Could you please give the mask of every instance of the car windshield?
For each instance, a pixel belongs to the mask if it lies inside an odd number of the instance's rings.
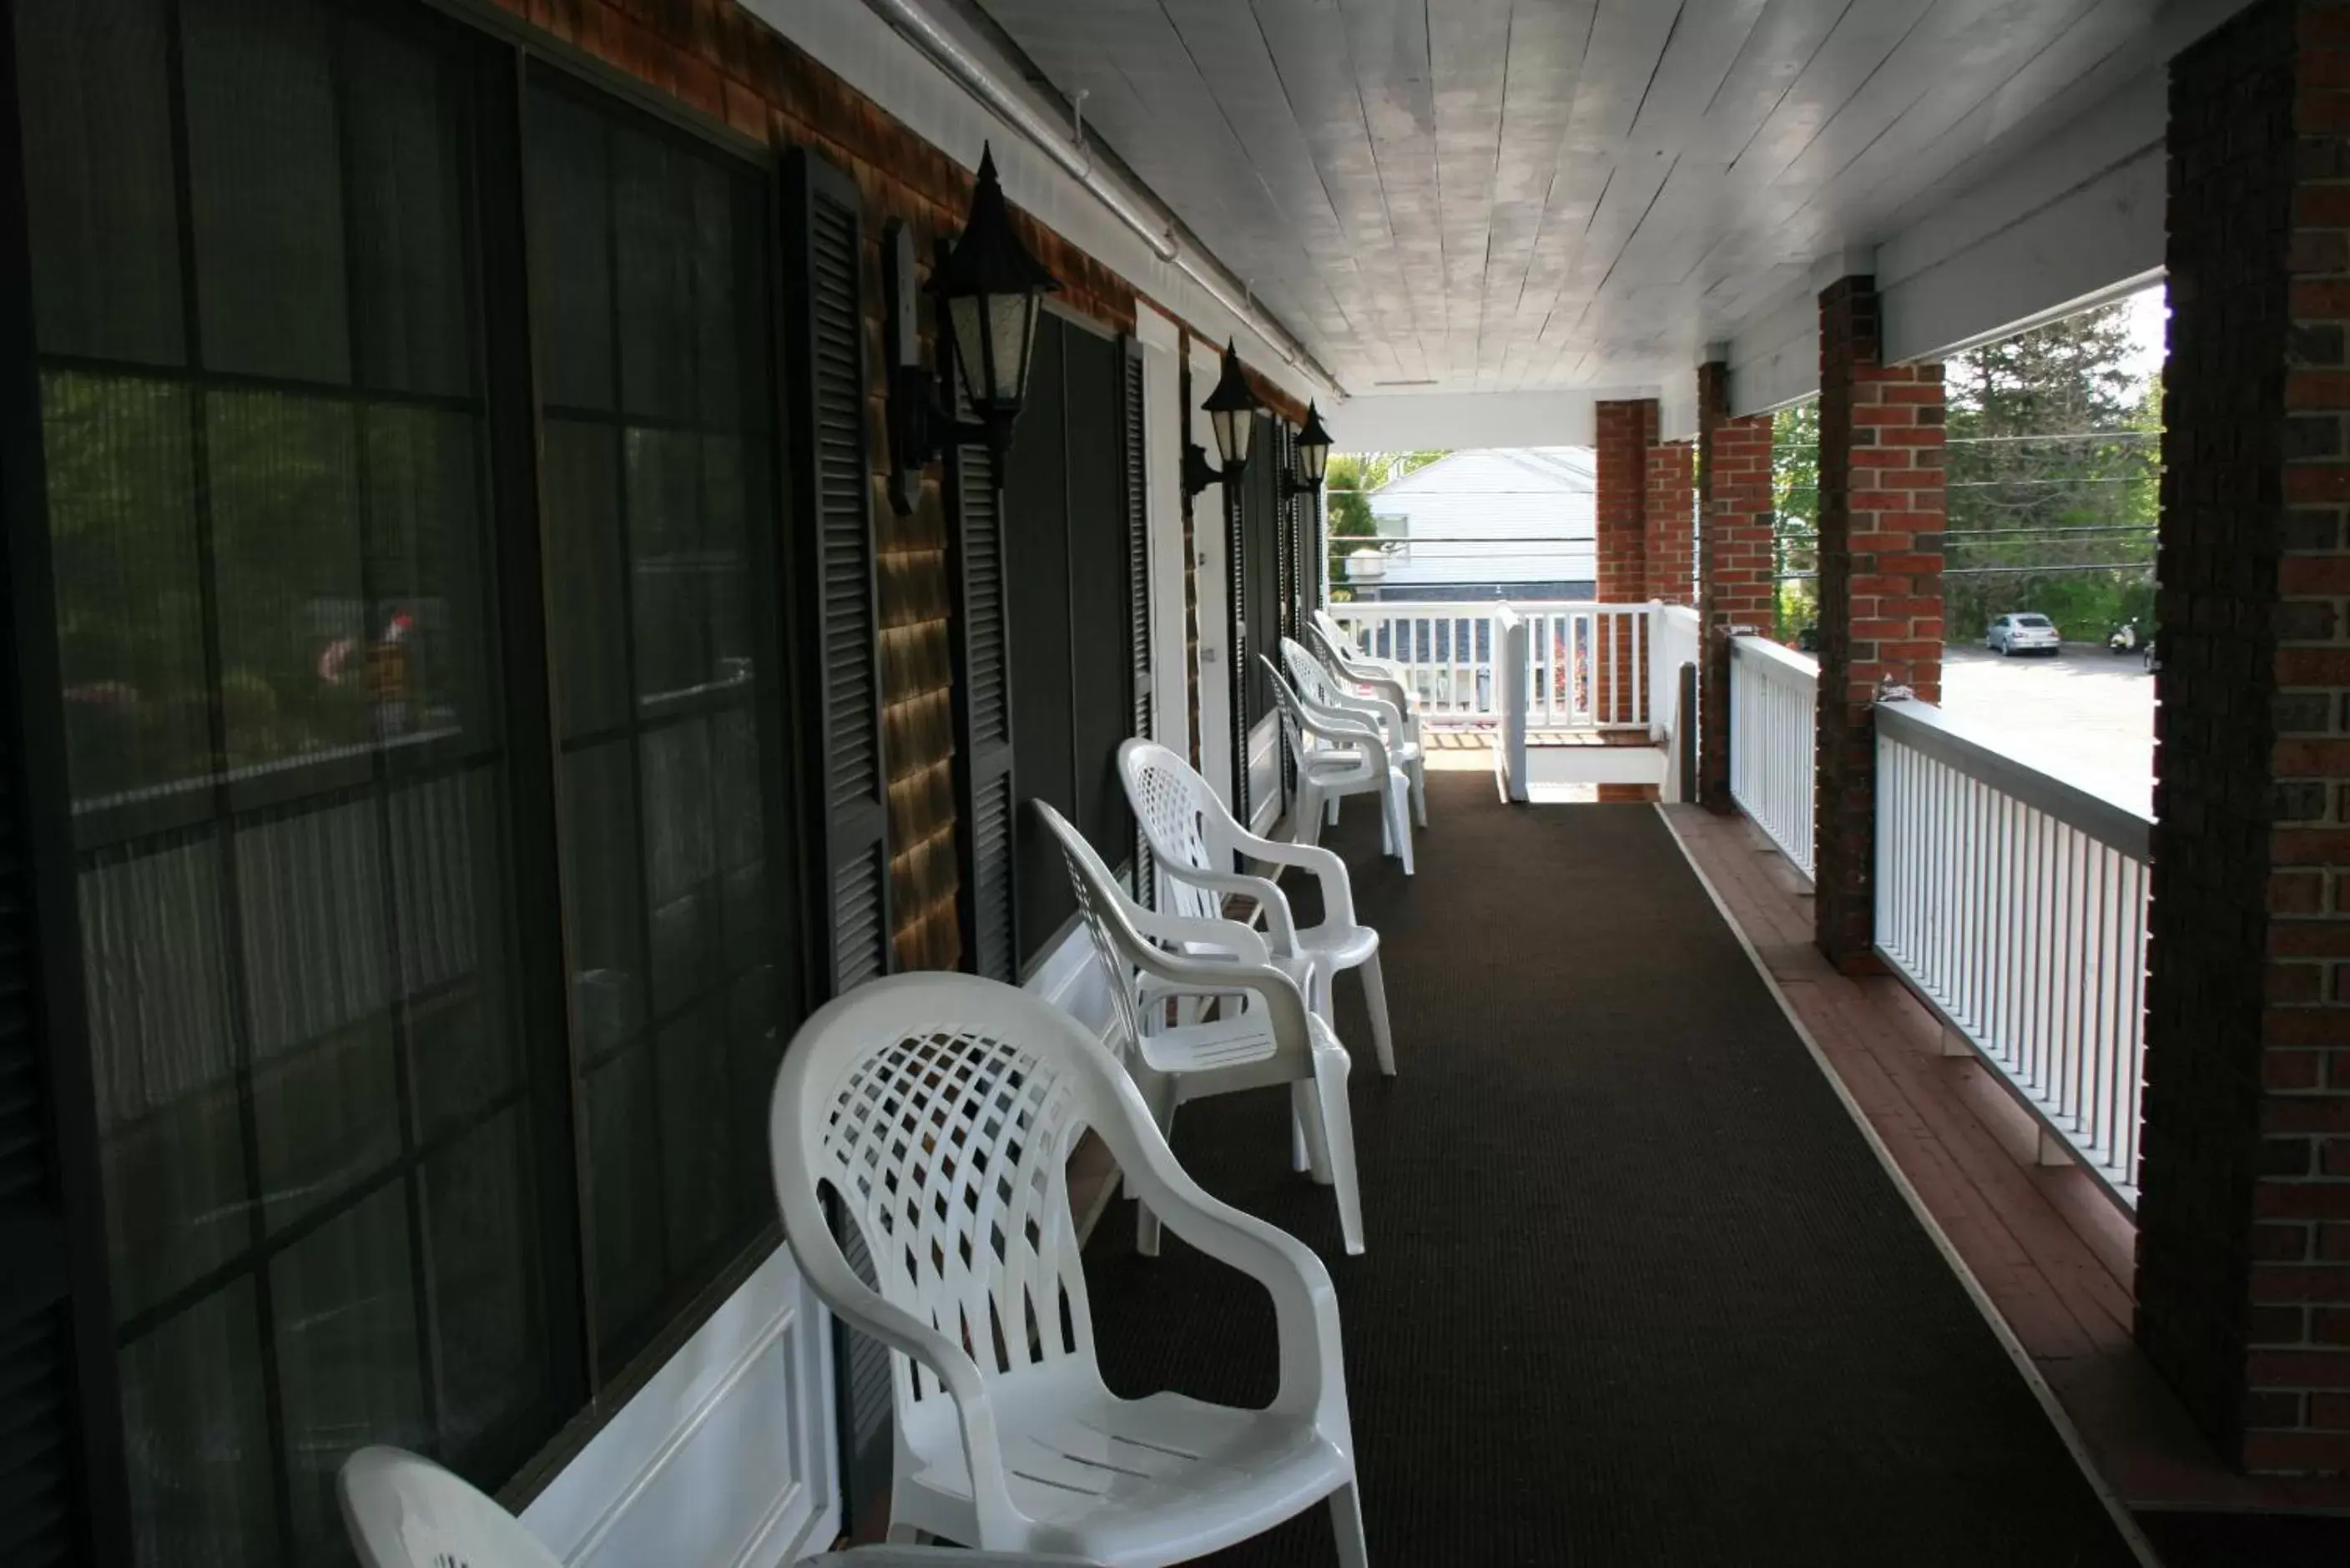
[[[2035,614],[2027,614],[2015,617],[2014,623],[2019,626],[2029,628],[2046,628],[2051,624],[2046,617]]]

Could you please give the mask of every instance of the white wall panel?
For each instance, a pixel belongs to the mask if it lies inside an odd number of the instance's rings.
[[[827,1544],[838,1533],[830,1317],[806,1291],[786,1251],[779,1248],[523,1511],[522,1520],[572,1568],[775,1568]]]
[[[1137,336],[1145,349],[1145,466],[1149,509],[1149,566],[1150,579],[1154,738],[1182,755],[1189,756],[1191,718],[1188,674],[1188,614],[1185,598],[1187,566],[1182,539],[1181,449],[1187,421],[1180,404],[1180,334],[1173,321],[1146,305],[1138,309]]]

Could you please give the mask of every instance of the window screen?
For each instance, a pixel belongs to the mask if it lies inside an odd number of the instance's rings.
[[[114,0],[18,12],[43,421],[79,894],[136,1537],[142,1562],[173,1566],[342,1561],[333,1474],[356,1433],[433,1452],[470,1475],[502,1480],[584,1400],[579,1361],[560,1299],[573,1265],[560,1045],[522,1028],[516,932],[535,913],[517,885],[510,746],[504,719],[472,188],[477,64],[430,28],[383,29],[344,8],[277,0]]]
[[[773,604],[754,600],[754,583],[775,583],[771,559],[775,484],[767,375],[764,184],[738,163],[550,81],[534,88],[527,102],[529,227],[543,408],[543,476],[566,926],[571,935],[572,1014],[584,1111],[590,1296],[600,1366],[617,1367],[772,1220],[764,1110],[784,1039],[802,1014],[793,924],[779,914],[793,807],[782,774]]]
[[[347,1563],[332,1480],[361,1441],[416,1448],[487,1487],[502,1486],[770,1228],[763,1112],[785,1035],[801,1015],[792,799],[785,757],[765,182],[760,172],[581,91],[515,85],[515,57],[419,7],[325,0],[114,0],[16,13],[50,545],[133,1535],[151,1568]],[[530,211],[482,211],[478,193],[522,186]]]

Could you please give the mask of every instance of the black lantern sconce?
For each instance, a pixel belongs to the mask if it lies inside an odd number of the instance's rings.
[[[1184,483],[1187,494],[1195,495],[1211,484],[1236,483],[1246,468],[1257,405],[1241,367],[1234,345],[1229,338],[1218,384],[1201,406],[1210,416],[1220,463],[1211,466],[1201,447],[1187,441],[1184,450]]]
[[[1332,444],[1332,439],[1320,421],[1315,405],[1309,400],[1307,418],[1293,443],[1296,454],[1298,473],[1284,476],[1284,493],[1292,497],[1314,494],[1321,489]]]
[[[893,463],[892,501],[901,514],[912,511],[920,472],[953,444],[985,444],[1001,466],[1024,394],[1043,296],[1061,285],[1024,247],[1013,227],[990,149],[983,147],[969,217],[951,248],[941,241],[929,288],[941,317],[936,380],[920,365],[911,237],[901,224],[893,224],[885,238],[889,274],[890,375],[888,426]],[[954,410],[958,388],[973,418],[960,419]]]

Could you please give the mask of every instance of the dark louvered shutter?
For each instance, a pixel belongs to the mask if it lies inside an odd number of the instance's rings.
[[[0,632],[0,1253],[7,1262],[0,1275],[0,1563],[17,1568],[130,1561],[130,1543],[93,1089],[82,984],[47,533],[37,395],[33,380],[14,35],[0,18],[0,362],[12,371],[0,399],[0,571],[5,571]]]
[[[1132,694],[1132,735],[1147,738],[1153,736],[1152,642],[1147,481],[1145,463],[1145,390],[1143,350],[1139,342],[1129,337],[1123,346],[1120,418],[1122,499],[1127,527]],[[1147,907],[1156,908],[1155,863],[1138,816],[1134,836],[1133,862],[1135,896]]]
[[[1244,486],[1250,480],[1246,472],[1239,482],[1228,480],[1220,488],[1223,500],[1227,557],[1228,622],[1230,629],[1230,700],[1233,773],[1232,799],[1234,817],[1245,827],[1252,826],[1249,748],[1251,692],[1256,682],[1251,667],[1256,651],[1251,645],[1247,618],[1250,564],[1246,545]]]
[[[1299,636],[1298,599],[1299,566],[1295,550],[1297,503],[1287,483],[1295,466],[1295,429],[1285,421],[1274,421],[1275,463],[1272,483],[1275,505],[1274,521],[1275,552],[1279,558],[1278,614],[1280,635],[1294,639]],[[1274,744],[1284,803],[1294,801],[1296,784],[1295,759],[1277,735]]]
[[[819,989],[838,994],[887,971],[889,949],[885,758],[882,742],[875,556],[865,430],[860,214],[855,183],[842,172],[799,151],[792,157],[786,178],[786,343],[804,570],[802,687],[809,732],[817,867],[821,871]],[[889,1486],[890,1398],[889,1352],[878,1341],[842,1330],[838,1343],[844,1508],[852,1521],[862,1515]],[[870,1282],[871,1261],[854,1228],[844,1224],[840,1234],[849,1262]]]
[[[865,424],[866,402],[860,275],[861,224],[856,186],[847,175],[802,153],[794,156],[790,183],[793,215],[800,226],[796,272],[788,296],[793,328],[787,352],[800,396],[794,400],[803,520],[809,558],[805,605],[813,655],[806,674],[821,823],[827,982],[835,995],[887,971],[890,924],[886,836],[886,787],[874,546]]]
[[[1009,628],[1005,599],[1005,557],[1001,478],[993,454],[983,444],[956,448],[946,468],[954,593],[954,685],[965,965],[973,974],[1016,982],[1019,955],[1014,890],[1014,783]]]

